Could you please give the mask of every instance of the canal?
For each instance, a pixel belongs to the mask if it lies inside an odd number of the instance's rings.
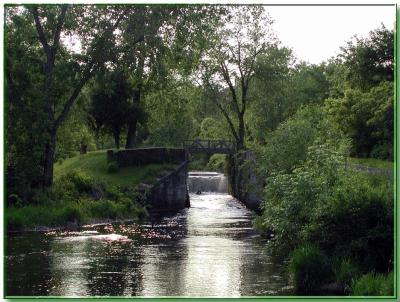
[[[254,214],[231,196],[225,193],[204,193],[200,194],[190,194],[191,207],[143,225],[130,223],[109,225],[85,226],[78,232],[50,232],[45,234],[33,233],[9,236],[6,240],[6,296],[162,296],[209,297],[213,296],[228,297],[251,296],[291,295],[292,289],[288,282],[287,265],[281,258],[272,255],[265,240],[258,236],[252,227],[251,220]]]

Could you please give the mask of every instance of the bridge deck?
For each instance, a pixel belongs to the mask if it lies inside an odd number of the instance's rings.
[[[226,154],[231,154],[235,153],[235,145],[233,141],[221,140],[186,140],[188,141],[184,141],[183,145],[185,149],[186,149],[191,153],[208,153],[215,154],[213,153]]]

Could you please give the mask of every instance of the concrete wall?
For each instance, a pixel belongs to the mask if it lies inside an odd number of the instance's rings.
[[[172,148],[142,148],[138,149],[131,149],[115,151],[111,150],[107,151],[107,161],[116,161],[120,167],[136,166],[159,163],[175,163],[179,164],[175,170],[159,179],[153,184],[148,186],[144,185],[138,189],[145,195],[147,204],[150,206],[150,211],[154,211],[164,210],[168,211],[179,210],[189,206],[189,199],[187,183],[188,171],[188,163],[186,153],[184,149]]]
[[[185,161],[178,166],[176,170],[160,179],[150,188],[148,196],[148,201],[152,207],[150,210],[154,209],[159,210],[179,210],[190,206],[189,200],[187,180],[188,178],[188,173],[187,168],[189,162]]]
[[[254,153],[251,151],[246,151],[243,155],[244,165],[243,170],[243,177],[241,186],[243,190],[243,195],[240,200],[248,207],[256,211],[261,211],[261,205],[263,197],[263,190],[264,186],[262,180],[258,177],[254,167],[256,166],[256,159]]]

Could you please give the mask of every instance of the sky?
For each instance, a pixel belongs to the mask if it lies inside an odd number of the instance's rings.
[[[395,6],[267,6],[266,9],[275,21],[273,27],[282,45],[292,48],[297,59],[317,64],[338,54],[340,47],[345,45],[346,41],[350,40],[355,35],[362,37],[367,37],[369,32],[379,27],[382,22],[389,29],[393,29],[395,22]]]

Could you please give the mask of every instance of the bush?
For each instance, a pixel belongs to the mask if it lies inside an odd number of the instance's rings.
[[[379,274],[373,274],[371,273],[363,275],[362,277],[355,281],[352,287],[352,296],[393,296],[394,290],[394,275],[392,271],[391,273],[386,276]]]
[[[119,167],[117,162],[110,162],[109,164],[108,162],[107,169],[107,173],[116,173],[118,171]]]
[[[71,182],[73,185],[79,193],[90,193],[93,185],[94,181],[91,177],[82,171],[80,170],[73,170],[71,171],[70,171],[66,174],[62,176],[60,180],[60,184]]]
[[[85,221],[85,216],[83,207],[78,203],[76,201],[75,203],[71,203],[62,208],[62,210],[58,213],[57,222],[60,224],[71,222],[74,222],[79,224]]]
[[[326,144],[329,140],[332,146],[337,146],[332,149],[346,151],[348,143],[344,136],[338,129],[334,122],[327,118],[322,108],[316,105],[309,105],[298,110],[294,116],[283,123],[273,132],[268,137],[267,145],[261,151],[261,161],[262,168],[266,170],[268,174],[281,172],[286,173],[290,173],[295,167],[300,165],[306,160],[308,148],[313,145],[319,144]]]
[[[336,282],[342,286],[346,293],[350,292],[352,284],[356,280],[360,273],[358,267],[355,266],[348,258],[346,259],[334,258],[332,262],[332,267],[335,279]]]
[[[117,218],[118,214],[118,212],[115,203],[109,200],[100,200],[98,201],[89,201],[90,203],[90,207],[89,205],[91,215],[92,217],[103,218],[109,218],[113,219]]]
[[[319,244],[323,249],[341,257],[349,257],[366,272],[373,270],[379,272],[386,272],[392,268],[393,252],[393,191],[389,182],[379,182],[374,178],[358,173],[348,172],[341,177],[340,182],[334,189],[324,203],[319,203],[317,207],[310,215],[310,221],[303,231],[303,240]]]
[[[211,156],[207,164],[207,166],[208,170],[213,171],[224,173],[226,164],[226,156],[222,154],[215,154]]]
[[[308,295],[316,292],[320,286],[332,280],[332,269],[328,257],[321,252],[318,247],[311,245],[305,245],[293,251],[289,267],[293,275],[294,283],[297,294],[303,294]]]
[[[302,235],[304,228],[309,227],[311,215],[318,205],[325,203],[327,196],[330,196],[333,189],[338,182],[343,169],[344,158],[331,144],[317,144],[317,145],[309,147],[306,160],[302,165],[295,169],[290,173],[277,173],[268,178],[265,190],[265,200],[262,205],[265,228],[275,234],[275,239],[282,248],[290,249],[302,243]]]

